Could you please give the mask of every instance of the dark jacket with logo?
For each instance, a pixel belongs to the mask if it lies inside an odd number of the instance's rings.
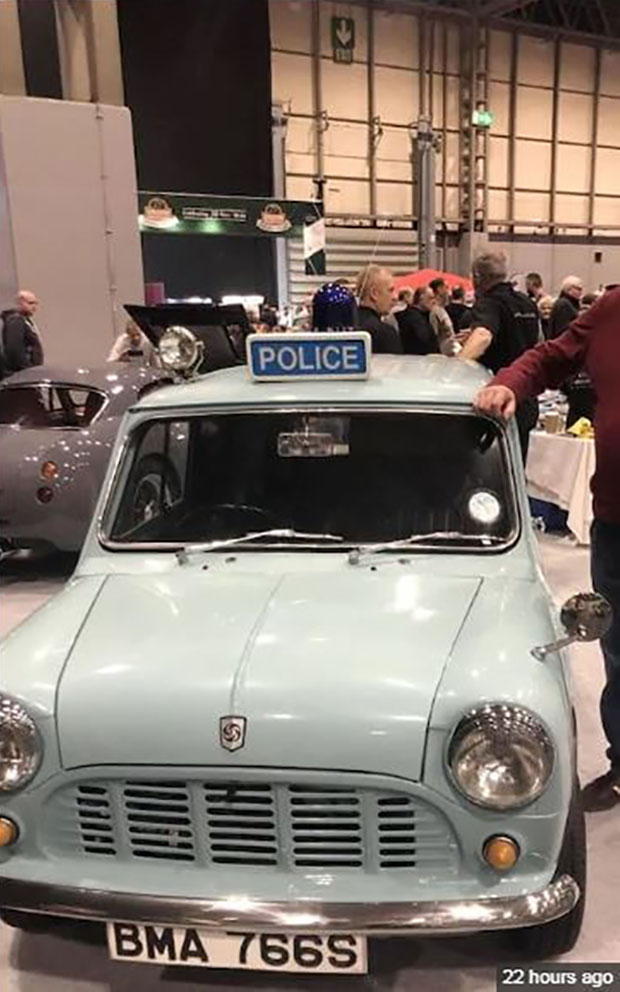
[[[472,311],[471,328],[484,327],[491,332],[492,340],[488,348],[479,359],[480,363],[495,373],[510,364],[537,344],[541,336],[539,311],[535,303],[526,295],[517,291],[509,282],[501,282],[478,297]],[[529,432],[536,424],[538,417],[538,403],[536,398],[523,400],[517,410],[517,421],[524,460],[527,454]]]
[[[43,364],[44,357],[42,344],[38,333],[30,321],[16,309],[4,310],[0,315],[0,373],[3,378],[16,372],[34,366]]]

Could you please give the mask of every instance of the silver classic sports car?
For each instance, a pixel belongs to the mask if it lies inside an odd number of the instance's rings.
[[[124,363],[115,363],[96,369],[37,366],[15,374],[0,384],[0,548],[50,546],[65,551],[76,551],[81,547],[97,499],[119,423],[126,410],[145,394],[171,378],[165,371]]]

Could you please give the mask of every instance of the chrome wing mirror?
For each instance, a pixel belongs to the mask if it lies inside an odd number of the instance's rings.
[[[599,639],[609,630],[612,620],[612,608],[604,597],[596,593],[579,593],[567,600],[561,609],[560,620],[566,631],[566,636],[546,645],[533,648],[531,653],[537,660],[542,661],[550,654],[555,652],[576,642],[587,642]]]

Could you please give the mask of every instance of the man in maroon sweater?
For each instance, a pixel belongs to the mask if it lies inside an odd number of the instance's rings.
[[[594,520],[591,535],[591,569],[594,589],[605,596],[613,608],[614,618],[610,632],[601,640],[607,679],[601,698],[601,719],[609,744],[610,770],[585,787],[583,794],[585,808],[590,811],[608,809],[620,802],[620,288],[604,294],[598,302],[577,317],[561,335],[527,351],[509,366],[501,370],[476,398],[475,405],[481,411],[508,419],[514,415],[517,405],[549,388],[557,387],[570,376],[583,369],[589,374],[597,397],[595,441],[596,469],[592,482]]]

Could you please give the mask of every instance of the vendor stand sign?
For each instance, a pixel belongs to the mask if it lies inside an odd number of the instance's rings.
[[[170,234],[225,235],[263,237],[296,237],[304,239],[304,255],[307,274],[325,274],[325,231],[322,201],[279,200],[268,198],[230,197],[196,194],[163,193],[152,191],[139,192],[139,230],[145,234]]]

